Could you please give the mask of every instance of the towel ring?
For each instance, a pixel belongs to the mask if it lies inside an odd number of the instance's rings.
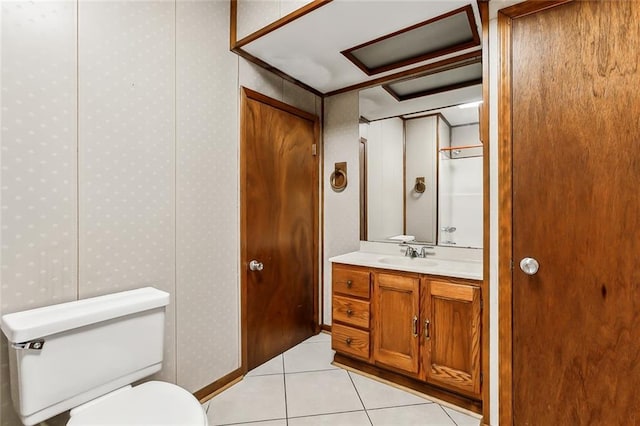
[[[330,177],[330,182],[332,189],[336,192],[342,192],[346,188],[347,184],[347,175],[343,170],[339,169],[335,169],[332,173]]]

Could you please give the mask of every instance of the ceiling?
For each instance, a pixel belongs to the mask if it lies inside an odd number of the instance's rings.
[[[476,1],[438,0],[333,0],[241,46],[244,52],[322,94],[327,95],[362,88],[360,92],[360,115],[369,120],[375,120],[421,112],[443,110],[448,121],[453,125],[477,122],[477,109],[443,108],[482,100],[481,70],[479,38],[474,46],[451,52],[442,49],[436,56],[368,75],[365,68],[349,59],[347,51],[358,51],[380,38],[383,43],[394,38],[388,36],[415,28],[425,34],[441,34],[443,39],[461,39],[454,34],[444,34],[448,31],[463,33],[460,22],[467,20],[476,25],[477,35],[482,33],[478,8]],[[439,19],[445,16],[450,16],[461,9],[466,10],[467,18],[457,20],[456,26],[448,27],[440,25],[449,18]],[[441,29],[425,29],[418,25],[429,21],[439,24]],[[384,50],[372,53],[374,61],[384,64]],[[387,45],[386,49],[405,49],[399,41]],[[438,45],[439,40],[431,40],[427,44]],[[413,34],[414,44],[421,36]],[[445,87],[446,91],[438,91],[439,86]],[[464,62],[466,68],[458,66]],[[381,84],[386,84],[386,91]]]
[[[467,6],[471,6],[470,15],[474,17],[477,30],[481,34],[479,13],[476,2],[449,0],[419,0],[405,1],[365,0],[361,1],[347,0],[334,0],[242,46],[245,52],[324,94],[329,93],[429,64],[435,63],[463,54],[481,50],[479,45],[454,52],[444,54],[397,68],[374,74],[370,76],[348,59],[342,52]]]
[[[451,125],[458,125],[478,122],[478,113],[477,108],[462,109],[458,108],[445,108],[482,100],[482,85],[476,85],[463,88],[399,102],[380,86],[359,91],[359,100],[360,116],[370,121],[401,116],[405,117],[415,113],[431,113],[442,112]]]

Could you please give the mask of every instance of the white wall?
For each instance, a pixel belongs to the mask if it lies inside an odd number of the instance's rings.
[[[436,171],[436,158],[438,138],[438,132],[445,133],[448,139],[448,129],[438,129],[438,120],[436,116],[405,120],[406,178],[406,234],[415,236],[416,240],[436,244],[436,212],[438,187]],[[414,191],[416,177],[425,177],[426,188],[424,193],[418,193]]]
[[[0,314],[152,284],[170,293],[164,365],[160,377],[195,391],[240,367],[239,326],[239,223],[238,146],[239,86],[243,85],[313,113],[321,112],[321,99],[228,52],[229,2],[211,1],[88,2],[44,2],[2,1],[1,15],[0,205]],[[0,424],[19,425],[10,403],[5,337],[0,338]]]
[[[323,256],[324,272],[323,323],[331,325],[331,263],[327,260],[333,256],[359,250],[359,133],[358,120],[359,116],[358,95],[357,91],[325,98],[324,131],[324,250]],[[347,161],[348,175],[348,186],[343,192],[333,192],[329,184],[329,177],[334,168],[334,163]]]
[[[368,228],[367,237],[368,241],[384,240],[403,233],[404,221],[403,201],[404,149],[404,130],[402,121],[399,117],[371,122],[368,126],[366,155],[367,159],[367,209],[368,215],[367,222]]]
[[[440,176],[439,213],[440,242],[446,245],[445,241],[453,241],[457,247],[482,247],[483,239],[483,169],[482,148],[463,149],[460,155],[452,155],[453,159],[441,154],[439,172]],[[451,147],[480,144],[478,124],[451,127]],[[456,228],[456,232],[450,233],[443,232],[441,228],[451,226]]]

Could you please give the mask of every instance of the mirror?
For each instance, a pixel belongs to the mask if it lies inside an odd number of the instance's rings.
[[[482,96],[480,84],[404,101],[396,101],[381,86],[362,90],[359,95],[360,108],[361,218],[361,240],[392,242],[413,241],[441,246],[481,248],[483,236],[483,150],[479,138],[479,121],[478,106]]]

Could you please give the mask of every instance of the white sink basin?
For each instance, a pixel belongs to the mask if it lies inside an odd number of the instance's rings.
[[[435,266],[439,265],[437,261],[423,258],[416,258],[397,256],[390,256],[378,259],[378,262],[390,265],[409,266],[424,267]]]

